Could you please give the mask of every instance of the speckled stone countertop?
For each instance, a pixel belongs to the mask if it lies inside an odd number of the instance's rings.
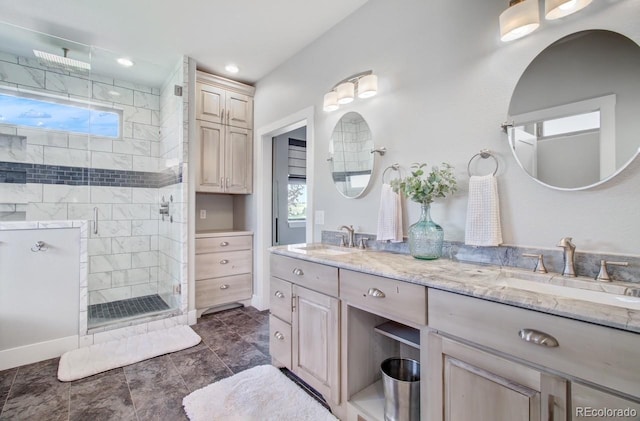
[[[341,248],[317,244],[313,245],[294,245],[271,247],[271,252],[277,254],[370,274],[386,277],[493,301],[629,331],[640,333],[640,285],[636,283],[609,283],[597,282],[588,278],[566,278],[556,274],[539,274],[515,268],[457,262],[445,259],[429,261],[415,259],[408,255],[376,251]]]

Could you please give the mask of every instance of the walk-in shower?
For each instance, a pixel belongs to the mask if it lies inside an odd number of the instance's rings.
[[[0,23],[0,193],[0,222],[12,220],[40,221],[63,220],[85,220],[90,222],[87,244],[87,279],[85,307],[88,331],[110,325],[122,325],[141,317],[183,314],[187,311],[186,290],[186,189],[183,180],[186,134],[185,99],[180,93],[187,82],[186,61],[176,56],[173,66],[155,65],[133,57],[134,66],[126,68],[116,62],[121,55],[95,47],[64,40]],[[34,50],[60,56],[68,60],[54,65],[34,54]],[[87,63],[82,69],[64,63],[68,62]]]

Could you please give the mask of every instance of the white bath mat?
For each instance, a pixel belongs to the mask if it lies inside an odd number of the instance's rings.
[[[318,402],[285,376],[280,370],[270,365],[263,365],[252,368],[211,384],[193,392],[183,399],[183,405],[188,418],[192,421],[241,421],[273,421],[296,420],[323,421],[338,420]]]
[[[161,355],[185,349],[197,345],[202,339],[188,326],[183,325],[170,328],[93,345],[66,352],[60,359],[58,370],[58,380],[63,381],[71,381],[87,377],[105,371],[131,364]]]

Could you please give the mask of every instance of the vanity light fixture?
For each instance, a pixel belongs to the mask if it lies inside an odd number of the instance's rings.
[[[501,41],[506,42],[517,39],[529,34],[538,28],[540,23],[538,4],[538,0],[510,0],[508,8],[500,14],[499,20]]]
[[[539,9],[539,5],[538,0],[510,0],[508,8],[502,12],[499,18],[501,41],[506,42],[517,39],[529,34],[538,28],[540,24]],[[585,8],[593,1],[591,0],[544,0],[545,20],[555,20],[567,16]]]
[[[324,95],[323,110],[328,112],[337,110],[339,106],[352,102],[356,96],[363,99],[371,97],[377,94],[378,87],[377,76],[370,70],[368,70],[351,76],[337,83],[329,92]]]
[[[545,18],[548,20],[553,20],[567,16],[581,10],[590,4],[593,0],[545,0]]]

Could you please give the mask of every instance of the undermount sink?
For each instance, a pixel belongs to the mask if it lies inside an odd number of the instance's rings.
[[[601,282],[582,277],[564,277],[560,275],[529,272],[518,270],[503,268],[497,282],[500,286],[515,288],[538,293],[555,295],[566,298],[581,300],[631,309],[640,310],[640,290],[637,286],[622,282],[616,283]]]
[[[349,248],[334,246],[326,244],[313,244],[309,245],[294,245],[289,247],[288,250],[291,251],[308,254],[340,255],[348,254],[353,253],[359,251],[358,249]]]

